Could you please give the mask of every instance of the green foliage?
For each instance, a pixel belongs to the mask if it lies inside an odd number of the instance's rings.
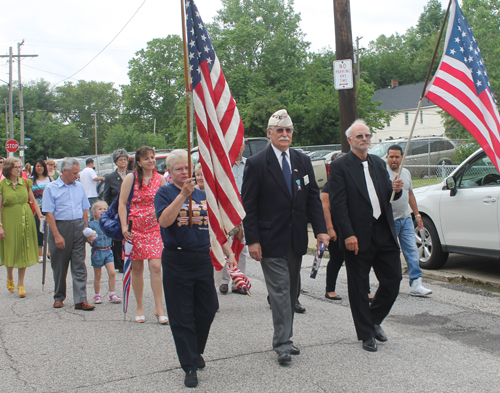
[[[103,147],[103,153],[110,153],[119,148],[123,148],[128,151],[135,151],[140,146],[146,145],[160,149],[166,149],[167,145],[164,136],[150,132],[140,132],[136,131],[134,125],[128,126],[127,127],[120,124],[118,124],[111,127],[108,133],[108,135]]]
[[[107,135],[109,128],[115,121],[120,112],[122,101],[119,91],[113,87],[113,83],[80,80],[76,85],[71,82],[67,82],[62,86],[56,87],[58,109],[62,122],[66,124],[74,124],[79,132],[82,138],[87,138],[89,142],[87,149],[86,154],[93,154],[95,151],[95,131],[97,127],[98,147],[98,152],[102,151],[102,145]]]
[[[465,143],[459,146],[456,155],[457,159],[457,163],[461,163],[473,153],[480,148],[479,144],[473,138],[469,138],[469,140]]]
[[[154,127],[154,122],[156,118],[156,127],[164,134],[176,134],[186,112],[176,104],[183,97],[185,89],[183,61],[182,41],[179,36],[170,35],[165,38],[158,38],[147,43],[146,49],[141,49],[129,63],[129,71],[130,85],[122,85],[126,117],[122,122],[127,125],[136,124],[135,130],[142,133],[151,132]]]

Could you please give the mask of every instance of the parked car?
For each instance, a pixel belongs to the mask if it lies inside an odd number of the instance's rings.
[[[499,208],[500,188],[500,175],[495,166],[483,150],[479,149],[467,159],[447,178],[441,184],[413,189],[424,224],[424,228],[416,233],[419,252],[420,266],[427,269],[436,269],[444,265],[450,252],[463,254],[498,258],[500,254]]]
[[[457,151],[457,147],[453,141],[446,137],[416,137],[411,139],[409,150],[405,160],[404,165],[453,165]],[[372,146],[368,153],[379,156],[385,160],[387,156],[387,150],[392,145],[398,145],[405,151],[408,141],[407,139],[397,139],[395,140],[385,141]],[[424,168],[408,168],[413,176],[423,176],[429,172]]]
[[[305,153],[307,155],[311,158],[322,157],[323,157],[326,155],[331,153],[331,150],[318,150],[314,151],[310,151]]]
[[[167,152],[156,152],[155,156],[156,162],[156,168],[157,172],[163,175],[165,172],[166,163],[165,160],[169,153]],[[129,153],[129,162],[127,168],[129,170],[134,170],[135,158],[135,153]]]

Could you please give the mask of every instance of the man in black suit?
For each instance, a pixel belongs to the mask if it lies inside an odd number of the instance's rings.
[[[242,199],[246,214],[243,223],[250,256],[261,263],[268,290],[274,325],[273,348],[277,353],[279,364],[289,363],[292,355],[297,355],[301,352],[294,346],[292,342],[294,309],[299,289],[299,280],[302,257],[307,251],[308,242],[307,219],[308,214],[319,244],[322,240],[328,246],[328,237],[318,189],[310,158],[296,150],[290,149],[293,133],[293,124],[285,109],[272,114],[268,124],[267,132],[272,144],[268,148],[247,159],[242,188]]]
[[[367,154],[371,140],[370,130],[362,120],[356,120],[346,132],[351,151],[331,163],[329,181],[331,212],[339,228],[340,245],[345,251],[345,260],[347,272],[349,301],[358,339],[363,341],[363,349],[370,351],[377,351],[376,339],[384,343],[387,338],[380,325],[389,312],[399,292],[399,288],[402,277],[399,246],[396,235],[390,198],[394,189],[396,199],[400,198],[403,185],[402,179],[391,182],[388,175],[385,162],[377,156]],[[372,266],[379,282],[379,286],[371,305],[368,300],[369,274]]]

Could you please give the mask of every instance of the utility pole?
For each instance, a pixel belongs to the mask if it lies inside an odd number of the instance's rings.
[[[5,111],[6,129],[6,140],[9,140],[9,123],[8,108],[7,99],[4,99]]]
[[[96,157],[98,155],[97,138],[97,112],[91,115],[94,116],[95,130],[95,153]]]
[[[356,49],[357,65],[357,69],[356,82],[359,83],[360,79],[360,59],[359,52],[360,54],[359,42],[363,37],[356,36]]]
[[[349,59],[353,62],[353,53],[351,21],[350,10],[350,0],[334,0],[334,17],[335,27],[336,49],[336,60],[343,60]],[[339,100],[340,125],[342,152],[349,152],[351,148],[344,133],[357,118],[357,108],[356,87],[354,83],[353,89],[338,90]]]
[[[19,95],[19,105],[20,127],[20,142],[21,148],[19,152],[19,155],[23,165],[24,165],[24,153],[25,147],[24,149],[25,144],[24,135],[24,113],[23,96],[22,92],[21,71],[21,60],[20,47],[25,43],[23,38],[22,42],[17,44],[18,54],[18,73]]]
[[[10,139],[14,139],[13,118],[13,103],[12,82],[12,47],[9,47],[9,101],[9,115],[10,135]],[[14,153],[9,152],[8,155],[9,157],[13,157]]]
[[[0,55],[0,58],[7,57],[9,58],[9,112],[10,134],[10,139],[14,139],[13,114],[13,104],[12,81],[12,62],[14,57],[17,57],[19,62],[18,67],[19,76],[20,96],[20,114],[21,112],[23,117],[24,108],[23,108],[21,88],[20,71],[20,64],[21,58],[28,57],[38,57],[38,55],[20,55],[20,47],[24,42],[24,38],[21,43],[18,43],[18,55],[12,55],[12,47],[9,47],[9,55]],[[22,116],[21,125],[21,146],[23,146],[20,152],[20,156],[23,161],[24,159],[24,119]],[[15,153],[9,153],[9,157],[13,157]]]

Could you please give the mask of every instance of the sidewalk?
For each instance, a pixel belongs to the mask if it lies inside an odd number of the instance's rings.
[[[345,269],[341,269],[337,291],[344,299],[338,303],[324,299],[325,260],[315,281],[309,278],[313,257],[306,256],[303,263],[302,286],[308,292],[300,297],[301,302],[307,309],[306,314],[296,314],[294,342],[302,351],[301,356],[295,356],[290,366],[278,366],[276,354],[271,350],[272,330],[271,312],[266,301],[266,291],[260,266],[256,261],[249,261],[247,273],[252,283],[251,297],[234,294],[219,295],[220,310],[215,319],[205,353],[206,369],[199,372],[199,392],[435,392],[491,392],[499,390],[500,378],[497,371],[500,365],[498,350],[486,351],[464,342],[447,337],[438,331],[446,319],[457,313],[469,315],[470,309],[491,313],[492,318],[498,318],[499,297],[482,298],[479,303],[476,294],[452,292],[444,283],[430,283],[435,295],[428,299],[410,297],[407,277],[403,280],[401,292],[391,315],[383,325],[390,341],[379,345],[378,353],[364,352],[356,339],[347,297]],[[0,383],[3,392],[186,392],[183,382],[184,374],[179,366],[170,328],[158,324],[153,316],[153,300],[146,268],[145,303],[146,324],[134,323],[135,301],[132,294],[127,321],[123,320],[122,306],[105,301],[92,312],[76,311],[73,306],[72,290],[68,279],[68,296],[62,309],[54,309],[52,270],[48,267],[45,291],[41,290],[41,264],[28,269],[26,282],[27,298],[21,299],[5,289],[5,268],[0,269]],[[93,273],[88,260],[88,299],[93,297]],[[107,281],[103,280],[101,293],[107,294]],[[411,322],[419,315],[424,316],[420,323]],[[121,287],[121,274],[117,274],[117,284]]]

